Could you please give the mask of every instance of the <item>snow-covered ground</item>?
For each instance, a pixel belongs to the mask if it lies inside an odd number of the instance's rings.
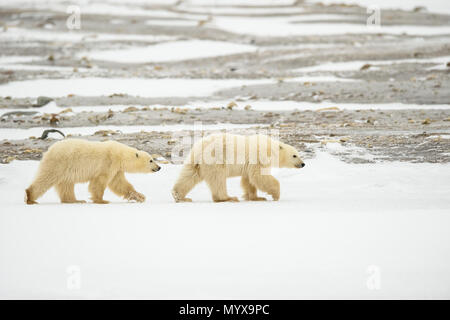
[[[32,30],[20,28],[11,28],[6,32],[0,33],[0,43],[3,41],[45,41],[71,43],[71,42],[90,41],[94,42],[103,41],[137,41],[154,42],[176,40],[176,37],[157,35],[125,34],[92,33],[76,31],[70,31],[64,32],[40,30]]]
[[[181,166],[163,165],[162,171],[151,175],[128,175],[129,180],[148,197],[144,204],[126,203],[107,191],[105,198],[113,202],[108,205],[60,205],[54,191],[49,191],[35,207],[23,204],[23,194],[38,166],[37,161],[16,161],[0,167],[0,201],[2,205],[0,216],[0,298],[227,298],[257,299],[304,298],[450,298],[450,232],[450,164],[416,164],[408,163],[346,164],[322,151],[301,170],[279,169],[274,173],[282,185],[281,200],[264,202],[212,203],[206,185],[199,185],[192,193],[193,203],[177,204],[171,199],[170,190]],[[228,188],[231,195],[241,195],[238,179],[229,179]],[[80,185],[75,189],[79,199],[88,199],[87,185]]]
[[[71,94],[85,96],[94,96],[118,94],[127,94],[135,96],[148,97],[175,97],[206,96],[211,95],[217,91],[246,85],[269,84],[277,83],[278,79],[249,79],[245,80],[241,79],[194,79],[172,78],[159,79],[137,78],[109,78],[88,77],[84,78],[60,79],[47,79],[31,80],[11,82],[0,86],[0,95],[6,96],[23,97],[37,97],[43,95],[53,97],[59,97]],[[359,81],[354,79],[339,78],[332,76],[306,76],[302,77],[288,78],[284,82],[334,82],[338,81],[347,82]]]
[[[296,17],[290,19],[275,17],[254,17],[250,18],[246,17],[233,17],[217,17],[211,24],[216,27],[223,30],[239,34],[274,37],[281,36],[309,36],[326,35],[349,34],[376,34],[380,33],[395,34],[424,35],[445,35],[450,33],[450,27],[444,26],[386,26],[382,25],[378,28],[372,27],[368,27],[366,23],[329,23],[325,18],[323,23],[308,24],[304,23],[294,23]]]
[[[356,103],[338,103],[325,101],[320,103],[304,102],[285,100],[278,101],[266,100],[251,100],[243,99],[243,101],[236,101],[235,109],[241,110],[250,105],[251,110],[260,111],[273,111],[320,110],[324,109],[333,110],[407,110],[428,109],[441,110],[450,109],[450,104],[431,104],[427,105],[421,104],[389,103],[358,104]],[[110,110],[116,112],[120,112],[130,107],[129,105],[108,105],[86,106],[78,106],[71,108],[73,111],[67,111],[67,108],[60,107],[53,101],[42,107],[36,108],[25,108],[5,109],[0,112],[0,117],[11,112],[36,112],[39,114],[57,114],[64,112],[65,115],[72,116],[82,112],[107,112]],[[215,101],[193,101],[186,105],[176,106],[182,109],[207,109],[220,107],[225,109],[231,100],[217,100]],[[155,129],[163,131],[165,126],[146,126],[145,130]],[[171,106],[156,104],[151,108],[172,108]],[[136,105],[137,109],[149,108],[147,106],[143,106]],[[0,129],[3,138],[7,131],[1,131],[5,129]],[[219,129],[230,129],[231,127],[216,128]],[[18,132],[26,129],[17,128]],[[184,130],[184,126],[180,125],[178,127]],[[169,126],[175,130],[177,126]],[[85,130],[90,130],[88,126]]]
[[[257,47],[248,45],[234,44],[227,42],[204,40],[186,40],[188,41],[168,42],[147,47],[131,48],[120,50],[112,50],[87,53],[81,53],[80,56],[87,56],[92,59],[96,60],[111,61],[123,63],[134,63],[163,62],[177,60],[187,60],[195,58],[203,58],[227,55],[238,53],[256,51]],[[181,50],[184,55],[179,55]]]
[[[188,299],[377,298],[427,298],[450,299],[450,163],[379,162],[369,147],[351,145],[351,139],[346,143],[306,143],[308,149],[316,151],[303,170],[277,169],[273,173],[281,182],[282,194],[279,202],[213,203],[206,185],[201,183],[190,195],[194,203],[174,204],[170,191],[180,169],[178,165],[162,164],[162,171],[151,175],[128,175],[137,190],[148,196],[146,203],[128,203],[107,191],[105,197],[111,204],[61,205],[53,189],[39,200],[40,205],[28,206],[23,203],[24,189],[29,185],[38,167],[38,161],[16,161],[0,166],[0,298],[119,298]],[[76,117],[79,112],[121,111],[137,104],[122,99],[101,105],[103,96],[124,94],[152,98],[184,98],[188,103],[177,108],[200,108],[225,107],[233,100],[241,111],[248,105],[254,110],[365,110],[369,109],[400,110],[423,109],[419,124],[428,118],[428,109],[449,109],[450,105],[442,97],[449,81],[443,71],[426,74],[425,70],[447,70],[448,54],[445,50],[450,26],[436,23],[445,18],[416,13],[417,24],[400,19],[398,24],[383,25],[385,9],[396,8],[410,10],[422,5],[432,12],[450,13],[449,0],[309,0],[306,5],[291,7],[295,0],[75,0],[0,0],[0,7],[15,9],[0,35],[0,44],[8,48],[0,57],[0,69],[11,75],[0,87],[0,97],[5,97],[0,116],[9,112],[61,113],[68,106],[52,102],[40,108],[26,108],[32,104],[15,100],[19,98],[80,96],[89,99],[85,106],[74,106],[64,115]],[[253,85],[281,85],[287,82],[314,82],[319,93],[321,82],[334,82],[326,91],[329,97],[342,92],[331,90],[347,81],[354,85],[355,97],[365,77],[341,78],[337,71],[363,72],[359,70],[366,63],[374,65],[364,72],[377,70],[377,81],[399,86],[394,99],[382,99],[386,92],[368,97],[366,104],[332,102],[289,101],[290,95],[272,93],[270,98],[242,92],[235,96],[221,95],[219,91]],[[123,133],[156,130],[169,132],[200,128],[180,123],[175,125],[60,127],[65,134],[91,134],[100,130],[119,130]],[[367,27],[365,16],[320,6],[309,7],[311,2],[334,3],[351,3],[381,7],[381,29]],[[81,6],[83,29],[68,31],[46,22],[47,14],[56,20],[65,15],[69,4]],[[422,155],[428,152],[445,152],[447,127],[440,122],[441,129],[435,131],[416,147],[433,139],[434,144],[412,160],[428,161]],[[43,127],[23,129],[0,127],[0,139],[21,139],[42,135]],[[176,63],[177,68],[163,67],[156,78],[138,78],[140,63]],[[227,69],[245,71],[250,58],[261,65],[279,65],[275,73],[269,67],[267,76],[233,73]],[[417,64],[418,80],[434,81],[432,98],[414,82],[404,84],[403,79],[417,79],[405,63]],[[340,161],[336,156],[347,152],[376,163],[350,164]],[[256,124],[219,124],[202,126],[206,130],[246,128]],[[223,77],[199,78],[198,61],[205,63],[204,71],[220,71]],[[92,68],[79,68],[72,76],[72,65],[83,65],[76,61],[85,56],[95,62]],[[4,148],[2,161],[25,151],[25,146]],[[239,178],[228,181],[229,195],[240,196]],[[88,200],[87,183],[76,187],[77,198]],[[91,15],[102,14],[112,29],[97,25]],[[442,121],[448,114],[443,112],[427,121]],[[393,149],[394,140],[382,146],[403,154],[402,148]],[[371,42],[379,32],[384,43]],[[55,52],[53,65],[48,62],[49,52]],[[326,61],[322,57],[331,48],[335,49]],[[352,54],[354,46],[361,47],[361,54]],[[28,75],[27,71],[43,71],[42,75]],[[416,104],[404,103],[422,95]],[[330,131],[335,136],[330,127],[321,127],[320,132]],[[302,134],[293,126],[289,134]],[[395,65],[386,77],[386,66]],[[293,36],[307,36],[300,43]],[[401,41],[395,35],[410,35]],[[370,129],[373,138],[380,132]],[[384,90],[375,85],[370,91]],[[128,63],[124,70],[117,63]],[[151,108],[168,106],[151,104]],[[311,63],[302,60],[311,56]],[[143,67],[153,71],[153,65]],[[13,116],[1,119],[16,120]]]
[[[369,103],[365,104],[353,103],[338,103],[325,101],[316,103],[285,100],[280,101],[262,100],[248,100],[244,101],[237,101],[236,109],[243,109],[245,106],[250,105],[252,110],[264,111],[301,110],[317,110],[329,108],[334,108],[337,110],[380,110],[431,109],[450,109],[450,104],[432,104],[428,105],[420,104],[390,103]],[[210,102],[200,101],[193,101],[188,105],[182,107],[184,108],[197,108],[226,107],[229,102],[228,100]],[[92,108],[93,111],[95,107],[82,107],[85,111],[88,108]]]
[[[292,71],[297,72],[306,72],[329,71],[356,71],[366,64],[372,65],[369,70],[374,70],[377,66],[384,65],[393,65],[403,63],[424,63],[437,64],[437,67],[446,67],[446,63],[450,60],[450,56],[444,56],[440,57],[423,59],[409,59],[387,60],[352,61],[344,62],[334,62],[317,65],[309,67],[299,68]]]
[[[350,4],[359,5],[363,7],[372,7],[376,6],[382,9],[397,9],[409,11],[417,7],[424,7],[431,12],[435,13],[446,14],[450,14],[450,3],[446,0],[406,0],[408,1],[402,0],[307,0],[311,3],[316,3],[320,2],[326,5],[337,4]]]

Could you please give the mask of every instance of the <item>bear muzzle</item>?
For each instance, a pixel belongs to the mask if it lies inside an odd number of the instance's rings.
[[[156,169],[152,169],[153,172],[156,172],[160,170],[161,168],[159,165]]]
[[[302,163],[295,165],[297,168],[301,168],[305,167],[305,163]]]

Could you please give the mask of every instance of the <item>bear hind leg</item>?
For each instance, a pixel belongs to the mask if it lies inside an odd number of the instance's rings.
[[[45,173],[47,172],[41,172],[29,187],[24,191],[26,192],[25,199],[26,204],[37,204],[36,200],[49,190],[56,182],[55,175],[51,172]]]
[[[241,181],[241,186],[244,192],[244,199],[250,201],[265,201],[268,200],[264,197],[258,197],[257,194],[257,188],[253,185],[250,182],[247,176],[242,176]]]
[[[274,200],[278,202],[280,195],[280,184],[278,180],[272,176],[270,175],[262,175],[259,173],[254,173],[250,175],[249,174],[249,179],[250,183],[256,186],[256,188],[271,195]]]
[[[103,199],[104,192],[106,188],[107,184],[107,177],[103,176],[99,176],[91,180],[88,188],[91,195],[91,199],[92,199],[94,203],[101,204],[108,204],[109,202]]]
[[[206,179],[205,180],[208,186],[211,191],[213,200],[215,202],[239,202],[238,198],[236,197],[232,197],[228,196],[227,189],[226,180],[226,176],[224,173],[216,172],[215,174],[211,175],[212,176]]]
[[[60,183],[56,185],[56,190],[59,196],[62,203],[85,203],[86,201],[76,199],[74,189],[74,185],[73,183],[69,183],[65,182],[67,183]]]
[[[185,165],[182,169],[180,175],[171,192],[175,202],[192,202],[192,199],[185,197],[196,185],[202,181],[195,166],[189,165]]]

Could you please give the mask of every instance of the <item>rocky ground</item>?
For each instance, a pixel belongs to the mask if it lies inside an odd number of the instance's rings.
[[[134,4],[127,7],[147,14],[116,13],[91,10],[88,3],[84,14],[82,6],[82,29],[69,31],[66,26],[66,4],[39,6],[0,5],[0,44],[0,130],[42,127],[42,131],[49,128],[86,127],[102,125],[156,125],[189,124],[200,121],[204,124],[228,123],[279,129],[281,139],[298,147],[307,159],[322,149],[350,162],[399,161],[443,163],[450,161],[450,108],[433,108],[434,105],[447,105],[450,99],[450,15],[427,12],[423,7],[410,11],[382,10],[382,25],[387,27],[442,28],[442,32],[425,34],[413,31],[405,33],[385,32],[273,36],[267,37],[253,34],[245,28],[239,33],[226,30],[215,22],[225,18],[246,18],[250,29],[253,19],[289,19],[291,25],[312,28],[332,23],[364,25],[367,18],[366,9],[355,5],[326,5],[297,1],[290,5],[249,7],[243,6],[208,7],[191,5],[186,0],[170,5]],[[219,90],[201,97],[142,97],[119,92],[115,94],[91,96],[54,94],[51,98],[62,110],[51,115],[40,111],[47,101],[34,97],[17,97],[2,93],[2,88],[13,82],[46,79],[75,79],[84,77],[123,78],[238,79],[242,80],[273,79],[273,83],[246,85]],[[89,52],[101,50],[120,50],[124,48],[143,48],[166,41],[193,40],[215,40],[257,47],[254,51],[215,57],[184,59],[181,51],[178,59],[162,62],[128,63],[90,59]],[[96,140],[114,139],[160,155],[170,161],[174,144],[171,132],[141,132],[138,128],[134,134],[103,130],[84,138]],[[0,141],[0,159],[4,164],[16,159],[39,159],[55,138],[28,137],[27,139]],[[308,102],[312,104],[330,101],[331,109],[320,110],[278,110],[278,101]],[[252,108],[252,102],[260,100],[273,101],[273,111],[263,111]],[[1,64],[2,59],[27,56],[38,57],[31,61],[18,64]],[[128,110],[107,112],[95,111],[95,106],[128,105]],[[373,110],[346,110],[347,103],[373,105]],[[377,107],[386,103],[403,103],[404,109],[392,110]],[[183,108],[193,101],[203,101],[207,107]],[[341,63],[356,63],[356,67],[342,68],[332,66]],[[90,112],[78,112],[77,107],[93,106]],[[152,19],[165,22],[161,25],[148,24]],[[408,108],[408,104],[424,105],[421,109]],[[149,38],[130,39],[129,35],[148,36]],[[179,21],[192,22],[191,26],[179,25]],[[70,38],[81,33],[86,35],[75,39]],[[92,5],[109,1],[91,1]],[[245,133],[247,129],[233,129]],[[228,101],[219,105],[215,101]],[[323,66],[314,70],[308,67]]]

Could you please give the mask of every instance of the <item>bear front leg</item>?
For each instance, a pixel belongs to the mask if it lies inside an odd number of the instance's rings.
[[[227,192],[226,177],[225,172],[219,172],[222,170],[218,170],[218,171],[213,173],[207,178],[205,180],[212,193],[212,198],[214,202],[239,202],[238,197],[229,197]]]
[[[273,199],[273,200],[278,201],[280,196],[280,184],[278,180],[271,175],[261,175],[259,172],[255,171],[249,176],[250,183],[256,186],[256,188],[271,195]]]
[[[103,175],[101,175],[91,180],[89,184],[89,191],[91,194],[91,199],[92,199],[94,203],[101,204],[107,204],[110,202],[103,200],[103,198],[104,192],[106,188],[107,184],[107,176]]]
[[[108,186],[113,192],[119,196],[121,196],[125,199],[131,201],[144,202],[146,198],[144,195],[136,191],[132,185],[126,180],[124,172],[120,170],[114,177],[110,182]]]
[[[86,201],[76,199],[74,189],[74,184],[72,183],[60,183],[56,185],[56,189],[62,203],[85,203]]]
[[[250,201],[266,201],[267,199],[263,197],[258,197],[257,194],[257,188],[253,185],[250,182],[247,176],[242,176],[241,181],[241,186],[244,192],[244,199]]]

